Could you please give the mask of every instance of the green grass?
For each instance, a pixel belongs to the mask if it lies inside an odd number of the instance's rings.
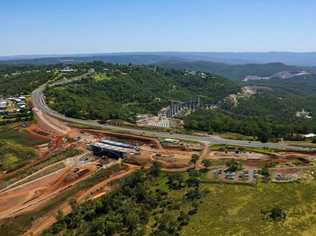
[[[316,211],[316,180],[308,184],[302,183],[289,183],[285,184],[267,183],[259,183],[254,187],[244,185],[212,184],[203,184],[203,188],[208,189],[209,193],[203,198],[203,203],[199,205],[197,214],[192,217],[190,223],[182,229],[181,235],[202,235],[200,236],[220,235],[302,235],[302,231],[311,232],[315,229],[316,219],[315,213]],[[264,217],[263,211],[268,211],[274,207],[279,207],[285,211],[287,216],[285,220],[281,222],[274,222]]]
[[[97,73],[94,77],[95,80],[98,81],[107,80],[111,80],[112,78],[103,73]]]
[[[316,148],[316,143],[312,143],[312,142],[308,140],[306,141],[285,141],[285,143],[289,145],[301,147],[305,147]]]
[[[25,170],[26,169],[17,170],[13,176],[8,177],[4,177],[0,182],[0,189],[5,187],[17,181],[26,177],[47,166],[70,157],[78,155],[82,153],[82,151],[78,149],[72,148],[70,148],[45,160]]]
[[[0,140],[5,140],[14,142],[22,145],[29,146],[34,146],[42,144],[48,141],[45,141],[41,140],[30,137],[25,131],[20,131],[16,129],[11,126],[3,126],[5,127],[0,127]]]
[[[252,136],[248,136],[237,133],[227,132],[223,132],[225,133],[216,133],[216,135],[218,135],[223,138],[227,139],[240,140],[251,141],[255,141],[256,139],[256,138]]]
[[[20,160],[17,156],[11,153],[7,153],[9,154],[5,154],[2,159],[2,168],[5,170],[9,170],[19,164]]]
[[[0,140],[0,170],[5,171],[12,171],[24,165],[29,162],[36,157],[36,155],[35,150],[31,147],[25,146],[20,144],[14,143],[10,141],[6,141]]]
[[[233,145],[217,144],[210,146],[211,150],[216,151],[226,151],[224,150],[231,151],[239,150],[242,152],[251,152],[264,154],[271,155],[276,155],[280,150],[265,147],[259,148],[261,147],[249,147]]]

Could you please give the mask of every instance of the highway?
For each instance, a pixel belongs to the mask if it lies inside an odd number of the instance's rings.
[[[225,139],[215,135],[200,136],[194,135],[183,134],[173,133],[171,134],[167,132],[147,130],[140,129],[127,127],[122,127],[109,125],[105,125],[101,124],[94,120],[85,120],[67,117],[48,107],[45,101],[44,94],[47,84],[44,84],[32,92],[31,99],[32,99],[33,107],[52,117],[56,118],[65,122],[98,128],[105,129],[122,133],[127,133],[131,134],[147,136],[161,138],[170,138],[201,142],[211,144],[218,144],[235,145],[249,147],[266,147],[276,149],[292,151],[316,151],[316,148],[300,147],[294,146],[290,146],[285,144],[279,143],[263,143],[255,141],[248,142],[250,141],[237,140]],[[60,81],[48,86],[54,86],[61,85],[82,79],[86,78],[90,73],[85,74],[80,76],[75,77],[71,79],[60,82]]]

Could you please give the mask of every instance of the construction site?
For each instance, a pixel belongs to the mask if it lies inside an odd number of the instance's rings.
[[[66,213],[70,210],[69,202],[70,198],[80,202],[102,196],[115,187],[115,181],[142,167],[149,168],[154,161],[160,162],[161,168],[172,171],[182,171],[192,167],[190,162],[192,154],[201,152],[203,148],[201,144],[187,145],[179,144],[171,146],[163,146],[158,139],[140,136],[115,133],[89,129],[73,128],[61,121],[49,116],[34,108],[33,111],[37,118],[37,123],[32,123],[26,127],[20,128],[27,133],[30,139],[42,140],[44,143],[36,146],[37,157],[26,165],[14,171],[1,174],[0,179],[1,184],[0,195],[0,221],[19,217],[46,207],[56,201],[63,196],[65,200],[61,201],[39,218],[28,231],[26,235],[40,235],[42,231],[56,221],[55,216],[57,211],[61,210]],[[78,150],[72,155],[65,155],[70,150]],[[67,196],[69,191],[73,191],[71,195]],[[86,184],[94,182],[91,186]]]
[[[270,167],[270,175],[273,181],[280,182],[303,180],[307,181],[313,178],[312,168],[314,164],[315,153],[291,152],[263,153],[256,151],[241,151],[237,149],[216,149],[211,147],[205,142],[192,142],[170,138],[155,138],[143,135],[126,134],[83,127],[72,125],[44,113],[36,108],[32,108],[38,123],[32,123],[22,129],[28,133],[30,139],[41,139],[44,143],[36,146],[37,158],[26,165],[12,172],[2,173],[0,177],[1,186],[0,193],[0,221],[5,223],[1,223],[0,227],[3,227],[8,220],[23,217],[30,213],[41,212],[37,219],[31,222],[30,227],[23,235],[39,235],[56,221],[56,213],[62,211],[64,215],[71,211],[70,199],[78,203],[103,196],[112,190],[118,187],[117,181],[127,176],[131,173],[141,168],[149,169],[154,163],[158,163],[162,170],[168,172],[182,172],[194,169],[200,170],[208,168],[208,177],[209,181],[254,183],[260,174],[260,169],[266,166]],[[242,168],[237,171],[227,172],[226,160],[234,160],[242,163]],[[211,162],[211,166],[206,167],[204,163],[206,159]],[[192,161],[193,153],[199,157],[197,161]],[[70,150],[77,150],[70,155],[66,154]]]

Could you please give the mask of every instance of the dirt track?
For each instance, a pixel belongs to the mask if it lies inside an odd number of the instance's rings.
[[[79,181],[85,178],[95,171],[96,167],[94,163],[83,167],[89,171],[84,175],[79,178],[72,181],[68,181],[66,177],[73,173],[73,168],[67,167],[65,168],[31,182],[7,191],[0,193],[0,219],[12,217],[18,214],[38,208],[39,206],[55,196],[60,192]]]
[[[206,159],[210,152],[210,151],[209,147],[207,143],[203,143],[203,149],[198,160],[196,164],[196,167],[201,168],[203,168],[204,167],[202,163],[202,161]]]

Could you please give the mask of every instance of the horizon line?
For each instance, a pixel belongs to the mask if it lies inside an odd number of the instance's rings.
[[[26,57],[33,57],[34,59],[39,58],[47,57],[76,56],[85,56],[83,55],[90,56],[96,55],[115,54],[145,54],[166,53],[233,53],[237,54],[246,53],[263,53],[261,54],[268,53],[282,53],[303,54],[312,54],[316,53],[316,51],[262,51],[183,51],[163,50],[159,51],[116,51],[94,52],[80,52],[58,53],[43,53],[27,54],[29,53],[23,54],[14,54],[0,55],[0,58]]]

